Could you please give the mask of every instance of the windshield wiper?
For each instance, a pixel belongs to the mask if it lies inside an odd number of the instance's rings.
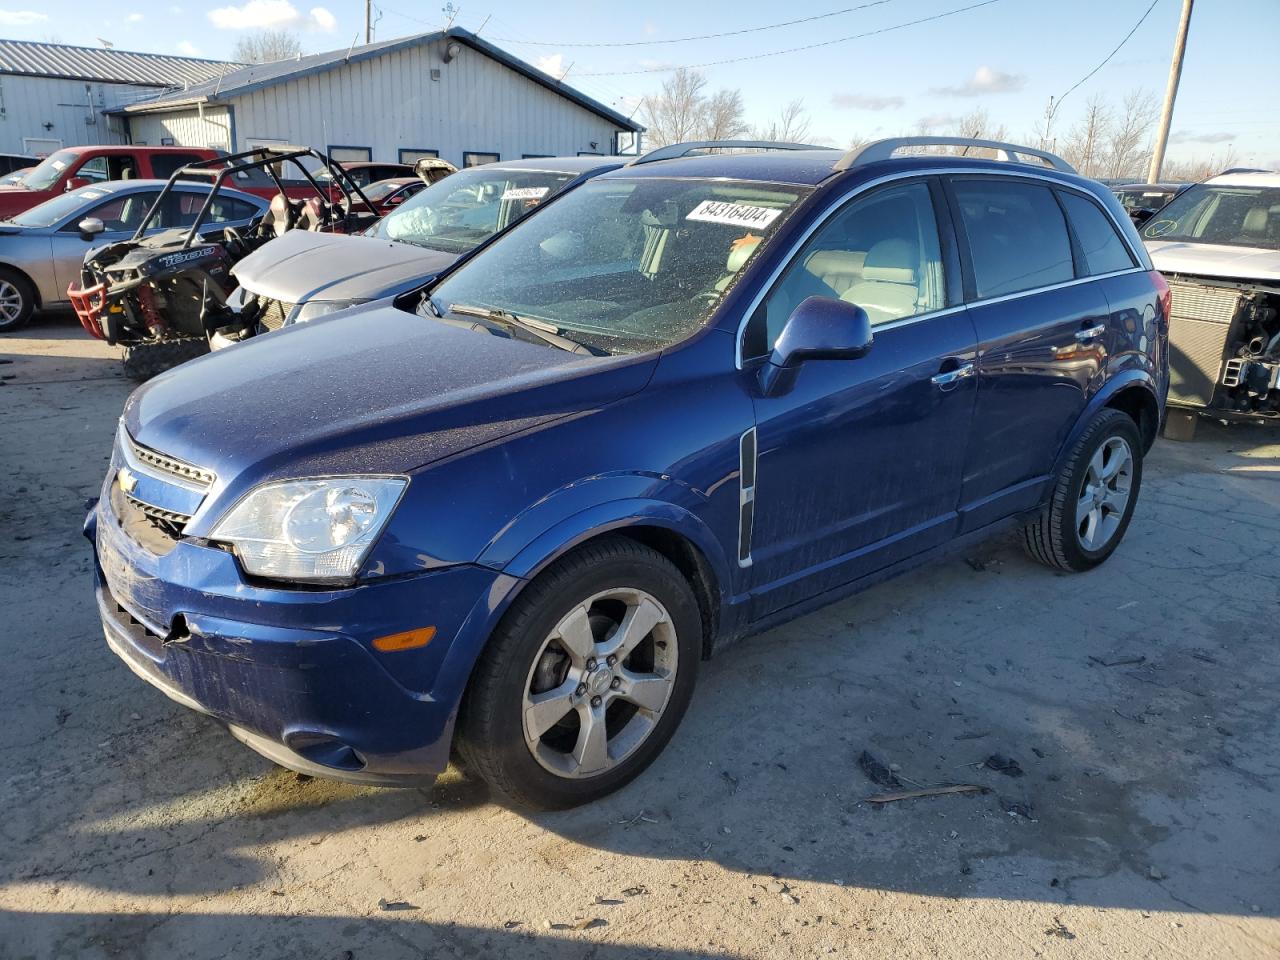
[[[461,304],[452,304],[449,309],[449,313],[480,318],[512,332],[519,330],[527,333],[544,343],[560,348],[569,352],[594,356],[603,356],[608,355],[605,351],[593,348],[564,336],[557,327],[543,322],[521,317],[507,310]],[[430,303],[433,310],[438,310],[434,303]]]

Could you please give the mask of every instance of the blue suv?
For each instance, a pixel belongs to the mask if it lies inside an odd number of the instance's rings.
[[[160,375],[128,399],[100,498],[85,527],[96,548],[98,600],[108,643],[136,673],[181,703],[215,717],[251,748],[292,769],[366,784],[419,784],[444,769],[451,756],[520,803],[562,808],[600,797],[636,777],[669,741],[693,694],[699,663],[731,641],[785,621],[972,540],[1019,525],[1031,556],[1059,570],[1085,571],[1107,559],[1125,534],[1165,404],[1169,293],[1115,197],[1050,153],[987,141],[905,138],[847,152],[733,141],[665,147],[561,195],[420,291],[287,329]]]

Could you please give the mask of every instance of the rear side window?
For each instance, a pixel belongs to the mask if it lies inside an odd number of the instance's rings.
[[[194,154],[166,153],[164,154],[154,154],[150,157],[153,176],[158,179],[167,179],[177,170],[182,167],[199,161],[204,158]]]
[[[1070,241],[1062,211],[1049,188],[1019,181],[960,180],[954,182],[954,190],[967,236],[978,299],[1007,295],[1074,279],[1074,268]]]
[[[1095,203],[1080,195],[1063,191],[1059,193],[1085,258],[1084,274],[1095,275],[1130,269],[1135,266],[1129,251],[1113,225]]]

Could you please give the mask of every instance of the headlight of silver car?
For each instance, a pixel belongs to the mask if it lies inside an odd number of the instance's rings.
[[[363,300],[338,300],[330,301],[312,300],[303,303],[294,308],[286,319],[287,324],[306,322],[317,318],[367,302]]]
[[[209,539],[231,544],[247,574],[284,580],[337,583],[351,583],[372,545],[390,517],[408,482],[407,478],[355,476],[271,482],[252,489],[214,526]]]

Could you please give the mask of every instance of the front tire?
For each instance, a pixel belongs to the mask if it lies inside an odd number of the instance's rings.
[[[674,733],[692,697],[701,651],[702,623],[694,593],[680,571],[661,554],[626,538],[613,537],[591,544],[551,566],[519,596],[487,644],[461,703],[456,744],[466,767],[519,804],[546,809],[563,809],[593,801],[626,785],[653,762]]]
[[[27,325],[31,318],[36,305],[36,295],[31,283],[23,276],[15,271],[5,268],[0,268],[0,333],[15,331]]]
[[[207,338],[188,338],[174,340],[144,341],[125,346],[122,360],[125,376],[137,382],[143,382],[171,368],[209,352],[210,348]]]
[[[1029,554],[1049,567],[1080,573],[1098,566],[1114,552],[1127,530],[1139,493],[1142,475],[1142,441],[1136,424],[1125,412],[1104,408],[1075,443],[1058,476],[1049,501],[1036,518],[1024,527],[1024,544]]]

